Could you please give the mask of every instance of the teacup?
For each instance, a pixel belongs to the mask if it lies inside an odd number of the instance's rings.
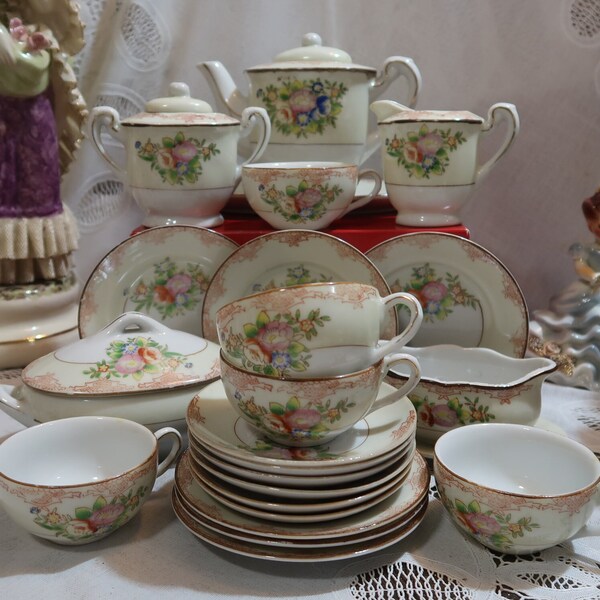
[[[434,227],[461,224],[461,212],[478,185],[510,147],[519,131],[519,118],[514,104],[498,103],[491,106],[486,119],[467,111],[414,110],[393,101],[385,100],[372,103],[370,108],[378,116],[378,129],[382,142],[382,157],[384,178],[389,199],[398,212],[396,219],[397,225]],[[480,165],[479,152],[479,139],[490,133],[501,119],[506,119],[508,125],[503,140],[493,156],[484,163]]]
[[[110,417],[75,417],[48,422],[20,431],[0,445],[0,503],[14,522],[32,534],[60,544],[71,545],[85,544],[101,539],[127,523],[139,510],[150,494],[157,476],[163,473],[175,459],[181,447],[181,436],[174,428],[166,427],[153,434],[144,426],[128,420]],[[158,440],[168,435],[173,439],[168,455],[158,464]]]
[[[340,375],[362,369],[379,361],[385,356],[401,348],[416,334],[423,317],[421,305],[413,295],[401,292],[382,297],[374,286],[359,283],[339,282],[308,284],[264,291],[232,302],[222,307],[216,314],[216,327],[222,350],[228,361],[239,367],[252,372],[271,376],[305,378]],[[410,313],[408,324],[401,333],[388,341],[379,343],[379,334],[387,312],[396,305],[406,307]]]
[[[436,442],[434,456],[434,473],[442,501],[457,525],[480,543],[494,550],[512,554],[525,554],[540,551],[565,541],[577,533],[588,520],[599,497],[600,463],[591,451],[584,446],[566,437],[537,428],[507,423],[501,424],[475,424],[447,432]]]
[[[334,162],[275,162],[249,164],[242,167],[242,181],[245,194],[252,209],[275,229],[294,229],[298,228],[314,230],[324,229],[337,219],[351,211],[368,204],[379,192],[382,182],[381,176],[374,170],[364,170],[359,172],[357,165]],[[374,183],[370,192],[363,196],[355,196],[358,183],[365,179],[372,179]]]
[[[240,416],[274,441],[287,446],[304,447],[326,443],[350,428],[367,414],[401,399],[412,390],[421,376],[418,362],[407,354],[392,354],[363,370],[333,377],[317,377],[309,379],[282,379],[262,374],[245,371],[228,361],[225,354],[221,351],[221,375],[227,398]],[[403,387],[377,400],[378,391],[388,369],[399,362],[407,363],[411,370],[411,375]]]

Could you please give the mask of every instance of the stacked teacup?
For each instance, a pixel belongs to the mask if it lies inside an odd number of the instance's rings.
[[[420,380],[420,369],[415,357],[398,352],[415,334],[423,318],[420,303],[409,293],[396,293],[382,298],[375,287],[358,282],[308,284],[264,291],[226,304],[216,314],[216,324],[221,346],[221,381],[194,398],[187,414],[190,448],[179,471],[192,474],[176,476],[177,502],[182,503],[203,522],[207,516],[205,494],[223,508],[257,519],[295,524],[322,523],[339,519],[341,528],[349,527],[345,519],[365,511],[376,511],[379,504],[388,501],[397,524],[404,533],[420,522],[426,505],[427,485],[420,482],[427,468],[415,450],[416,413],[406,396]],[[397,306],[409,314],[406,328],[390,341],[380,341],[380,330]],[[411,372],[405,385],[398,390],[382,382],[390,366],[402,364]],[[407,499],[399,500],[405,482],[412,480]],[[189,488],[192,479],[197,489]]]

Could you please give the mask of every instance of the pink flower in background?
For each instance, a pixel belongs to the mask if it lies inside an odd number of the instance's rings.
[[[125,374],[131,374],[139,371],[143,369],[145,364],[143,358],[138,354],[125,354],[119,358],[115,364],[115,370],[120,373]]]
[[[274,351],[286,351],[292,341],[293,333],[293,329],[286,323],[277,321],[273,321],[268,323],[258,331],[256,339],[261,348],[267,352],[271,353]]]
[[[191,288],[192,284],[192,278],[188,275],[183,273],[179,273],[171,277],[167,282],[165,286],[170,293],[174,296],[187,292]]]
[[[420,139],[417,143],[417,148],[423,155],[428,156],[434,156],[437,152],[444,144],[443,140],[438,133],[428,133]]]
[[[455,411],[451,409],[446,405],[437,405],[430,408],[433,419],[434,424],[444,427],[449,428],[454,426],[458,424],[458,417]]]
[[[421,289],[421,293],[424,298],[429,302],[440,302],[447,296],[448,292],[448,288],[441,282],[434,281],[428,283]]]
[[[186,163],[193,159],[197,154],[198,152],[196,148],[192,143],[188,141],[184,141],[174,147],[172,152],[174,157],[177,162],[182,162]]]

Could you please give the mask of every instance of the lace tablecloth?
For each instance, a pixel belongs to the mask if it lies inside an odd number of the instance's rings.
[[[513,600],[600,599],[600,507],[596,509],[588,525],[575,539],[548,550],[525,557],[514,557],[489,551],[463,535],[454,527],[437,497],[433,483],[430,504],[424,521],[411,536],[387,549],[367,557],[335,562],[292,564],[264,561],[243,557],[213,548],[195,538],[179,523],[169,505],[173,474],[171,469],[157,480],[153,493],[136,519],[104,540],[83,547],[61,547],[29,535],[13,524],[3,512],[0,516],[0,570],[2,598],[44,597],[49,598],[146,598],[251,599],[264,598],[326,600],[386,599],[508,599]],[[600,394],[545,384],[543,390],[543,417],[589,447],[600,456]],[[20,429],[21,425],[0,411],[0,439]],[[0,379],[11,383],[19,372],[5,372]]]

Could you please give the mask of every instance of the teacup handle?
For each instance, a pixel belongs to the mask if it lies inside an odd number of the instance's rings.
[[[247,164],[258,160],[264,152],[269,142],[271,133],[271,122],[266,110],[260,107],[248,107],[243,110],[242,114],[240,127],[242,136],[249,135],[250,130],[257,124],[259,131],[258,142],[253,152],[249,157],[236,167],[236,178],[233,189],[237,188],[241,181],[242,167]]]
[[[382,358],[403,347],[416,335],[423,319],[423,310],[420,302],[414,295],[404,292],[400,292],[386,296],[383,300],[384,307],[394,307],[399,304],[406,306],[410,312],[409,323],[401,333],[390,340],[377,347],[376,352],[376,359]]]
[[[406,382],[399,388],[387,395],[375,401],[369,411],[369,413],[393,403],[410,393],[420,381],[421,375],[420,366],[418,362],[413,356],[402,353],[396,353],[388,356],[384,358],[384,363],[382,373],[383,378],[392,366],[399,362],[403,362],[408,364],[411,372]]]
[[[121,124],[118,112],[113,108],[106,106],[102,106],[93,108],[90,118],[90,126],[92,145],[101,157],[111,168],[115,173],[123,178],[126,176],[126,171],[114,161],[105,148],[102,141],[102,133],[103,127],[114,138],[125,145],[125,139],[124,134],[121,130]]]
[[[375,182],[370,193],[364,196],[356,197],[344,211],[340,216],[347,214],[347,213],[365,205],[371,201],[380,191],[382,184],[382,179],[379,173],[373,169],[370,169],[359,172],[357,184],[364,179],[371,179]]]
[[[168,454],[157,466],[157,477],[163,474],[176,459],[182,446],[182,438],[180,433],[175,428],[169,427],[164,427],[153,433],[159,442],[164,436],[171,436],[173,439],[171,448]]]
[[[486,176],[494,165],[506,152],[516,137],[519,132],[520,126],[519,117],[514,104],[506,103],[498,103],[490,107],[486,121],[483,123],[481,131],[482,135],[488,134],[499,120],[503,119],[508,121],[508,130],[502,144],[495,154],[485,163],[478,169],[476,179],[479,180]]]

